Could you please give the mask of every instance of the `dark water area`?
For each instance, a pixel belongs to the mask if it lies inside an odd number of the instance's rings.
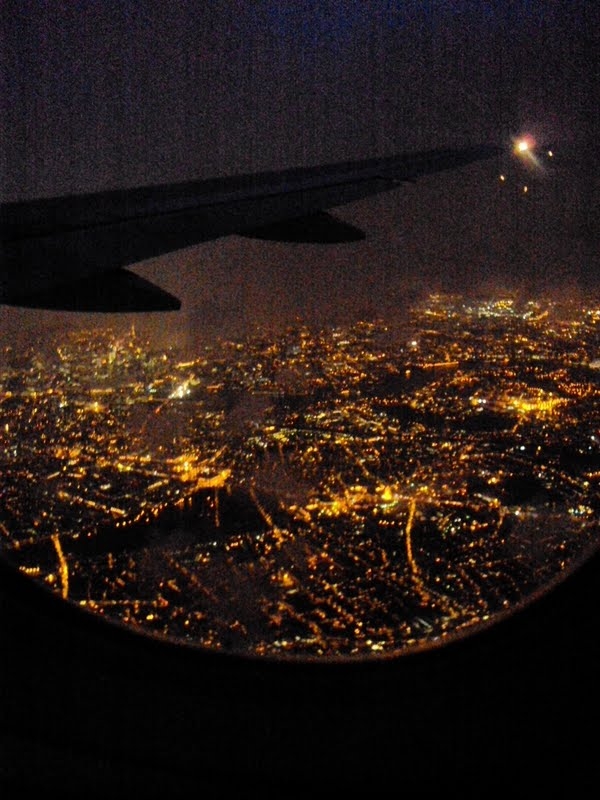
[[[219,492],[218,511],[218,522],[215,518],[215,494],[213,489],[199,491],[187,498],[183,509],[171,504],[153,521],[142,521],[118,527],[111,524],[100,525],[94,533],[60,536],[60,543],[64,554],[77,558],[96,558],[110,553],[114,555],[148,549],[171,549],[222,540],[241,532],[250,533],[259,533],[269,528],[258,510],[255,500],[244,490],[223,491]],[[19,562],[29,562],[49,566],[56,565],[56,551],[51,539],[46,537],[19,550]],[[261,495],[259,501],[262,507],[272,514],[276,514],[277,508],[276,499],[267,495]]]

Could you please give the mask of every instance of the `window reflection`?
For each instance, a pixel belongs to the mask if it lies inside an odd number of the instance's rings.
[[[191,347],[159,345],[132,326],[47,333],[25,347],[3,346],[0,376],[0,528],[3,554],[19,569],[71,603],[137,631],[207,649],[275,658],[378,658],[440,644],[509,614],[561,579],[595,548],[598,540],[600,302],[569,302],[508,296],[469,297],[437,294],[415,302],[402,320],[362,319],[346,325],[315,326],[299,322],[277,331],[258,330],[236,338],[216,337]]]

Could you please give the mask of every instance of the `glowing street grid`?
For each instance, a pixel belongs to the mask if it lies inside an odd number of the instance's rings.
[[[140,631],[212,650],[269,657],[334,658],[390,656],[438,643],[518,607],[573,568],[597,545],[600,465],[600,304],[500,298],[469,300],[462,296],[432,295],[396,322],[370,321],[319,329],[300,323],[278,332],[259,332],[239,340],[218,339],[191,352],[156,348],[134,331],[95,330],[58,334],[18,351],[5,345],[0,360],[0,536],[3,553],[21,570],[69,601]]]

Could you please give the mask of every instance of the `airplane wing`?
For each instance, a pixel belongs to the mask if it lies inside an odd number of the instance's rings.
[[[390,190],[425,175],[456,168],[497,155],[501,150],[492,144],[452,149],[441,149],[373,159],[191,182],[140,187],[8,203],[0,205],[1,258],[0,303],[27,307],[89,311],[146,311],[179,309],[180,300],[125,268],[130,265],[202,242],[233,234],[279,241],[332,243],[364,239],[362,232],[328,214],[326,210]]]

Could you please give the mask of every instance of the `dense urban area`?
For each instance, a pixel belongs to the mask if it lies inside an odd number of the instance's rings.
[[[436,645],[511,613],[574,569],[597,545],[600,465],[600,304],[502,297],[472,300],[458,295],[432,295],[412,308],[401,322],[374,320],[318,329],[299,322],[275,334],[264,331],[233,340],[223,337],[192,349],[158,347],[134,330],[81,330],[48,335],[17,349],[5,344],[0,355],[0,536],[2,552],[17,568],[72,603],[141,632],[212,650],[276,658],[373,658]]]

